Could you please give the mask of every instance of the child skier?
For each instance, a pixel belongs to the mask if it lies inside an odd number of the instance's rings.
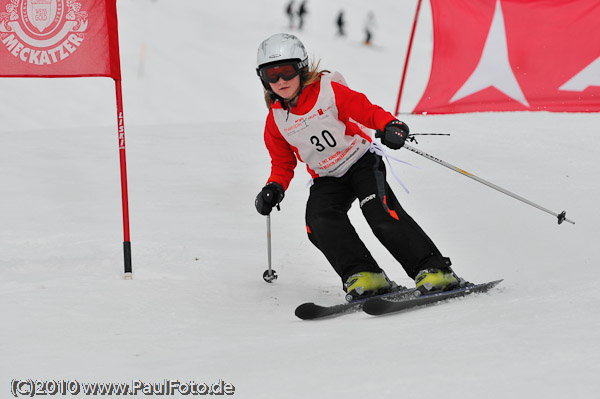
[[[322,252],[341,278],[344,289],[351,299],[390,291],[392,284],[358,236],[347,215],[352,203],[358,199],[363,214],[376,236],[415,282],[417,288],[423,292],[443,291],[456,286],[460,282],[450,267],[450,259],[443,256],[423,230],[403,209],[386,181],[386,171],[379,146],[361,125],[378,130],[376,135],[384,145],[393,149],[401,149],[410,132],[408,126],[380,107],[371,103],[366,96],[348,88],[340,74],[318,69],[320,64],[310,65],[304,45],[296,36],[287,34],[276,34],[263,41],[258,50],[257,61],[257,73],[261,80],[269,113],[266,120],[264,139],[272,161],[271,174],[266,184],[256,198],[255,205],[259,214],[266,215],[281,202],[293,176],[297,160],[304,162],[313,180],[306,209],[306,223],[309,240]]]

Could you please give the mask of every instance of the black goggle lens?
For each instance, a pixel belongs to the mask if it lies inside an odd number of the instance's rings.
[[[260,77],[265,81],[271,83],[276,83],[280,77],[287,81],[292,79],[299,74],[299,70],[295,64],[286,64],[282,65],[278,65],[265,67],[260,69]]]

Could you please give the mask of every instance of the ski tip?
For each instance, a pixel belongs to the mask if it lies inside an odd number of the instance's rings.
[[[308,320],[313,318],[313,316],[315,309],[318,305],[315,304],[311,302],[309,303],[304,303],[298,306],[295,310],[295,315],[299,318],[303,320]]]

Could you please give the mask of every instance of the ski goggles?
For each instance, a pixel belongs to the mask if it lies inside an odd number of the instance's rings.
[[[300,72],[296,62],[292,62],[294,63],[281,64],[262,67],[258,69],[258,74],[263,81],[270,83],[275,83],[281,78],[286,81],[290,80],[297,76]]]

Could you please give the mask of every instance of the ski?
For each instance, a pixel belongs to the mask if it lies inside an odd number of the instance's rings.
[[[414,291],[412,295],[396,300],[393,298],[373,298],[365,302],[362,307],[363,311],[371,315],[382,315],[406,310],[424,306],[455,298],[461,297],[475,293],[481,293],[486,292],[499,284],[503,280],[501,279],[481,284],[471,284],[451,290],[431,294],[427,294],[416,296]]]
[[[378,299],[399,299],[414,296],[415,288],[409,289],[405,287],[399,287],[392,292],[360,299],[349,302],[328,306],[318,305],[312,302],[304,303],[298,306],[295,311],[295,315],[302,320],[310,320],[329,317],[336,317],[345,314],[360,311],[367,300]]]

